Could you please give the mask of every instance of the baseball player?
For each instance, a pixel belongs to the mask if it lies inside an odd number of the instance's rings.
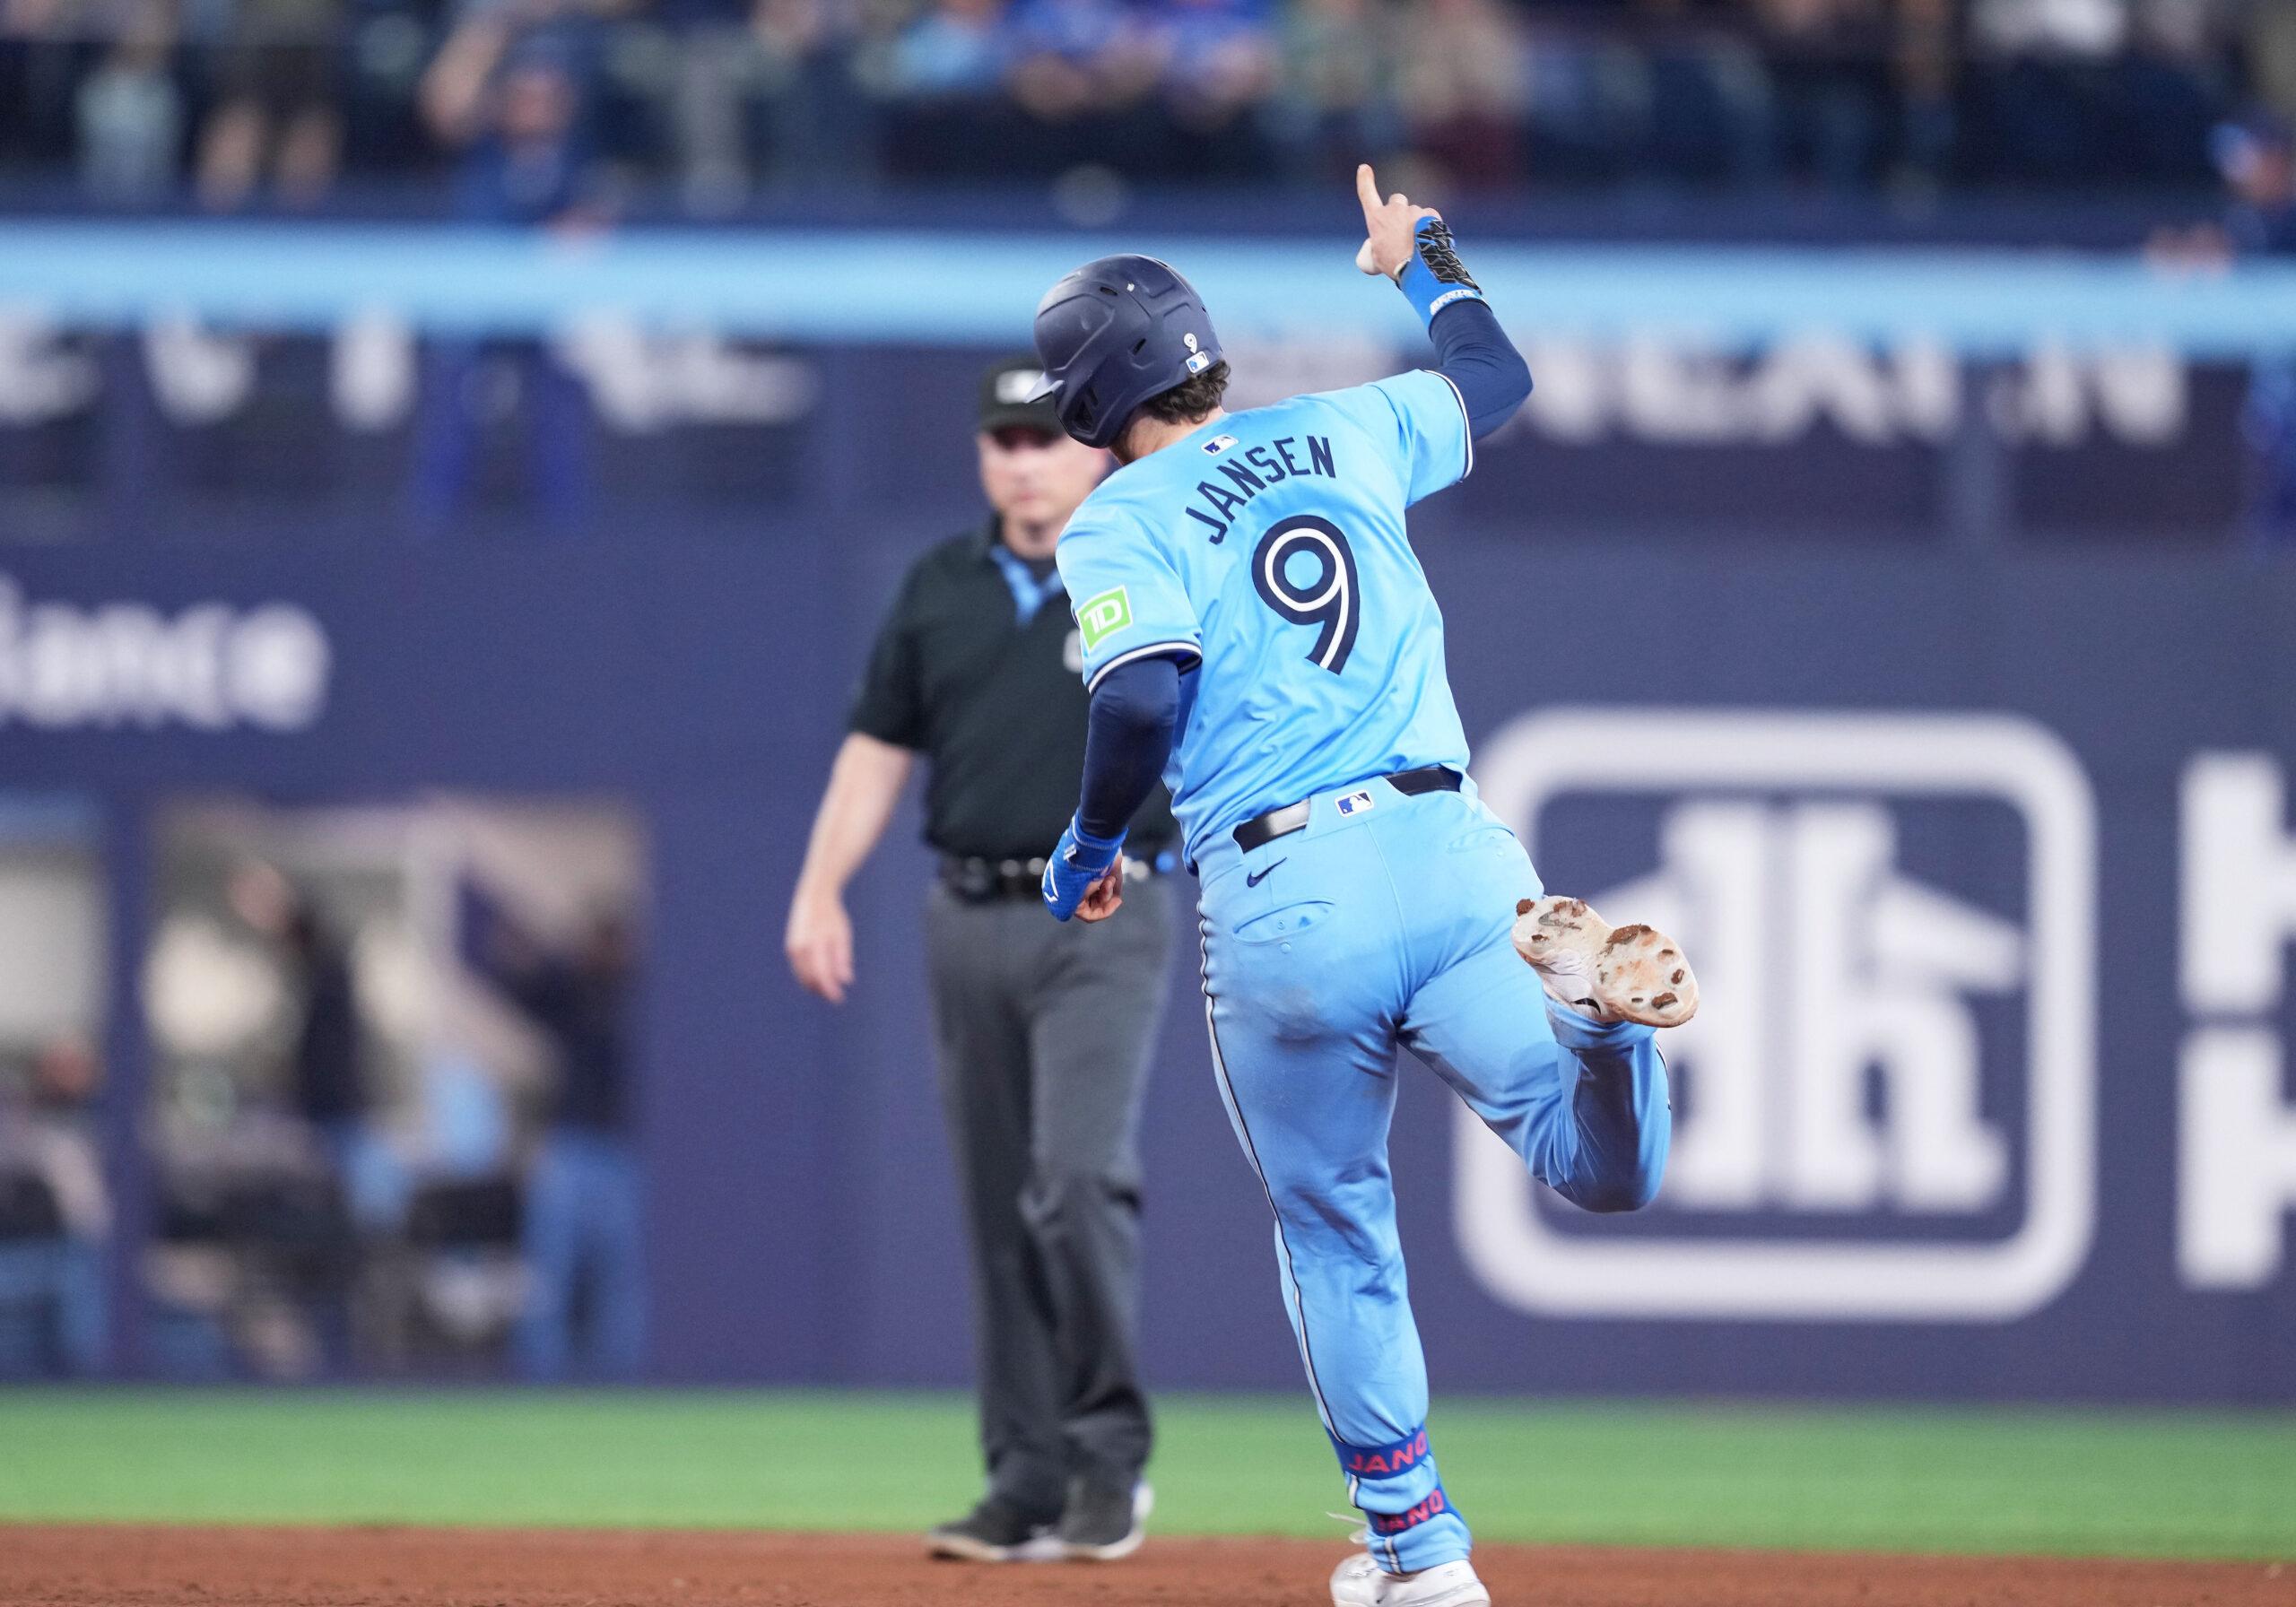
[[[1368,234],[1358,266],[1393,280],[1427,323],[1436,368],[1231,415],[1220,407],[1227,370],[1205,309],[1187,282],[1164,263],[1130,255],[1091,262],[1056,284],[1039,307],[1034,338],[1065,429],[1122,465],[1081,505],[1058,546],[1059,565],[1079,625],[1091,701],[1081,804],[1045,871],[1042,894],[1056,917],[1104,920],[1121,906],[1124,824],[1161,773],[1169,781],[1200,893],[1204,981],[1215,1072],[1230,1118],[1273,1206],[1281,1286],[1317,1404],[1369,1542],[1330,1581],[1340,1607],[1466,1607],[1489,1602],[1427,1438],[1424,1357],[1408,1306],[1387,1153],[1398,1045],[1431,1065],[1549,1186],[1589,1211],[1633,1211],[1654,1197],[1670,1142],[1667,1083],[1652,1030],[1690,1019],[1698,991],[1678,944],[1644,925],[1611,929],[1581,901],[1546,896],[1521,846],[1476,796],[1444,666],[1441,615],[1406,538],[1405,508],[1468,473],[1474,440],[1512,416],[1530,380],[1435,212],[1380,195],[1367,167],[1358,180]]]

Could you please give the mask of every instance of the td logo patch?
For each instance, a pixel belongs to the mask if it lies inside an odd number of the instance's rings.
[[[1077,605],[1076,618],[1084,649],[1089,653],[1112,635],[1134,623],[1126,587],[1119,586],[1100,594]]]

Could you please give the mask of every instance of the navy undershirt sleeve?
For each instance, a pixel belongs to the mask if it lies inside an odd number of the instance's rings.
[[[1532,378],[1526,361],[1504,332],[1487,302],[1464,298],[1437,310],[1428,328],[1438,357],[1437,369],[1457,387],[1466,410],[1471,435],[1478,439],[1509,421],[1532,390]]]
[[[1102,840],[1120,836],[1148,797],[1163,772],[1174,743],[1180,705],[1180,667],[1173,656],[1154,656],[1119,664],[1100,678],[1091,694],[1081,802],[1077,818],[1081,830]]]

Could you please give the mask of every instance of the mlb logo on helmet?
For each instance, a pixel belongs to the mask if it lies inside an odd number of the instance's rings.
[[[1193,332],[1183,334],[1183,341],[1189,353],[1186,360],[1186,369],[1192,375],[1200,373],[1213,362],[1213,355],[1200,350],[1198,338]]]

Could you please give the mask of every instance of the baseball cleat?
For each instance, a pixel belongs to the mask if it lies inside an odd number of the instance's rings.
[[[1056,1533],[1064,1559],[1074,1561],[1115,1561],[1130,1556],[1139,1549],[1145,1538],[1145,1523],[1153,1505],[1153,1492],[1149,1483],[1142,1480],[1126,1486],[1102,1486],[1080,1478],[1072,1482],[1068,1498]]]
[[[1678,1027],[1691,1020],[1698,1009],[1700,989],[1688,962],[1673,939],[1643,924],[1613,928],[1582,899],[1549,896],[1519,901],[1511,939],[1518,952],[1539,975],[1550,999],[1605,1025],[1622,1021],[1660,1028]]]
[[[1035,1522],[997,1495],[985,1498],[967,1516],[935,1526],[926,1535],[928,1553],[936,1558],[991,1563],[1059,1561],[1065,1553],[1049,1524]]]
[[[1331,1576],[1331,1595],[1335,1607],[1490,1607],[1491,1596],[1468,1561],[1461,1559],[1408,1574],[1389,1574],[1367,1553],[1359,1553],[1341,1562]]]

